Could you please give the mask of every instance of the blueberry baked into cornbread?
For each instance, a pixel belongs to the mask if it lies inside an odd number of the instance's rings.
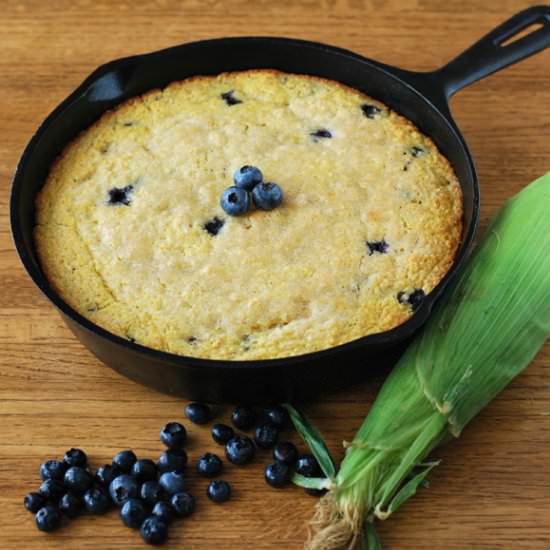
[[[462,197],[456,175],[434,144],[408,121],[379,102],[338,83],[314,77],[259,70],[188,79],[129,100],[106,114],[69,144],[53,166],[36,202],[35,241],[41,264],[50,284],[70,306],[99,326],[145,346],[182,355],[216,359],[252,359],[285,357],[319,350],[393,328],[408,319],[450,268],[462,234]],[[283,203],[269,212],[256,207],[239,216],[228,215],[220,205],[220,197],[242,165],[259,166],[266,181],[277,183],[284,192]]]

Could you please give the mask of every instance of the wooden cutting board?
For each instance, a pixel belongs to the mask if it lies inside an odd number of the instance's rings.
[[[331,43],[382,61],[412,69],[427,70],[438,67],[529,2],[506,0],[498,2],[434,0],[373,0],[159,1],[154,2],[89,0],[48,2],[3,0],[0,22],[0,217],[0,548],[71,549],[143,548],[138,534],[123,527],[116,514],[79,519],[51,536],[38,532],[22,504],[23,494],[38,487],[38,465],[46,458],[59,457],[71,445],[85,448],[94,467],[109,460],[116,451],[130,446],[142,457],[156,457],[161,449],[157,431],[167,420],[182,420],[183,400],[159,394],[126,380],[102,365],[78,343],[24,273],[14,251],[8,228],[8,195],[11,177],[22,150],[40,121],[98,65],[117,57],[150,51],[193,40],[230,35],[284,35]],[[519,376],[466,430],[462,438],[435,453],[444,461],[430,476],[430,489],[423,489],[379,529],[384,548],[393,550],[532,549],[550,549],[550,344],[546,345],[523,375]],[[468,88],[452,100],[452,109],[477,161],[482,196],[481,227],[504,200],[550,168],[550,52],[545,52]],[[179,522],[170,531],[170,547],[191,549],[299,549],[306,536],[306,525],[316,501],[297,488],[270,490],[262,480],[262,466],[268,459],[267,452],[251,466],[240,469],[227,467],[224,476],[234,487],[234,500],[223,506],[210,505],[205,496],[206,482],[191,476],[190,487],[199,501],[195,517]],[[350,440],[365,415],[381,383],[380,374],[347,391],[322,398],[304,409],[322,430],[335,457],[342,457],[341,440]],[[195,458],[201,450],[218,450],[207,430],[191,426],[189,452]],[[219,411],[219,420],[227,419],[228,408]]]

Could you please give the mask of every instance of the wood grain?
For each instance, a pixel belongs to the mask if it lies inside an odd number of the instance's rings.
[[[38,486],[38,467],[43,458],[59,456],[70,446],[80,446],[88,452],[93,466],[109,460],[116,451],[131,446],[139,455],[156,457],[159,452],[158,430],[166,421],[182,418],[183,401],[151,391],[125,380],[99,363],[77,342],[25,275],[13,249],[8,226],[8,190],[18,157],[37,125],[96,66],[114,58],[208,37],[253,34],[295,36],[334,44],[388,63],[425,71],[439,66],[529,2],[506,0],[497,2],[434,0],[310,0],[292,1],[202,0],[149,2],[93,0],[47,2],[3,0],[0,27],[2,51],[0,58],[0,289],[0,467],[0,548],[55,549],[142,548],[138,535],[123,527],[115,514],[79,519],[53,536],[39,533],[22,506],[22,495]],[[529,367],[467,429],[461,438],[436,453],[444,462],[430,477],[432,483],[379,528],[386,549],[546,549],[550,547],[550,344],[546,345]],[[550,168],[550,55],[547,51],[470,87],[452,100],[452,109],[477,161],[482,197],[482,227],[501,202]],[[171,546],[189,549],[300,549],[315,501],[296,488],[279,491],[269,490],[261,478],[264,459],[238,471],[227,466],[225,477],[234,485],[234,501],[224,506],[207,505],[204,480],[191,479],[191,488],[199,498],[196,517],[179,523],[170,531]],[[378,378],[306,406],[307,412],[321,428],[335,457],[342,457],[341,441],[352,437],[382,382]],[[196,457],[200,449],[215,450],[207,430],[191,427],[190,454]],[[227,408],[218,417],[227,418]]]

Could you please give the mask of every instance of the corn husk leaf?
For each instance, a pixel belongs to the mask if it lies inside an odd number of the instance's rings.
[[[434,461],[420,466],[420,472],[415,475],[408,481],[403,484],[403,485],[389,503],[387,512],[388,516],[395,511],[405,502],[416,493],[418,487],[424,483],[426,478],[429,473],[435,466],[439,465],[440,461]]]
[[[332,458],[325,444],[322,436],[310,421],[290,404],[284,404],[294,425],[294,426],[306,443],[319,464],[320,468],[328,479],[333,480],[336,474],[336,469]],[[301,482],[299,484],[305,487]]]
[[[382,546],[379,539],[374,526],[372,522],[366,520],[363,527],[362,550],[382,550]]]
[[[313,478],[304,476],[297,473],[293,473],[291,480],[294,484],[307,489],[330,489],[331,485],[331,481],[327,478],[319,478],[317,477]]]

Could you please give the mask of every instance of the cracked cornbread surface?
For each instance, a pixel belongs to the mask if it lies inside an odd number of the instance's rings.
[[[404,322],[449,269],[461,238],[462,200],[459,184],[450,166],[431,141],[404,118],[356,90],[320,78],[267,71],[250,71],[189,79],[129,100],[105,115],[68,145],[53,167],[37,199],[35,240],[41,264],[52,287],[78,312],[106,330],[146,346],[178,354],[215,359],[253,359],[282,357],[320,350],[394,327]],[[284,204],[272,211],[253,210],[240,217],[228,217],[218,204],[222,191],[232,184],[232,173],[244,164],[259,166],[266,181],[276,181],[284,191]]]

